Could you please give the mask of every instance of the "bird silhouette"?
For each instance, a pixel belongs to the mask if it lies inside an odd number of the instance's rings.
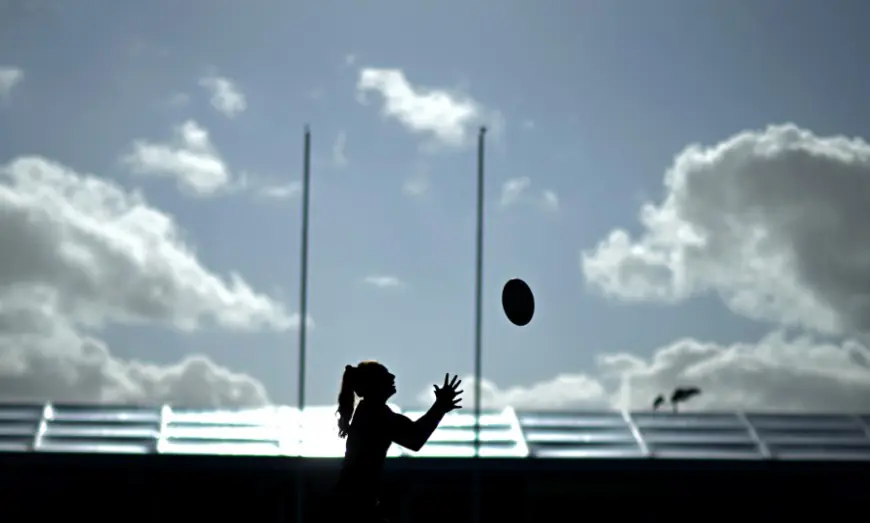
[[[701,389],[697,387],[678,387],[673,392],[670,399],[670,402],[673,408],[674,412],[677,412],[679,404],[684,402],[700,394],[701,394]]]
[[[675,414],[678,410],[678,405],[702,393],[701,389],[697,387],[677,387],[672,393],[669,401]],[[652,405],[653,411],[658,411],[667,401],[663,394],[659,394],[654,400]]]

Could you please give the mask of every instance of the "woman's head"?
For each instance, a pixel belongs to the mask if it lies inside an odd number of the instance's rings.
[[[356,395],[368,401],[385,402],[396,392],[395,383],[395,376],[383,365],[375,361],[364,361],[355,366],[347,365],[344,372],[338,399],[339,429],[339,436],[346,437],[354,411]]]

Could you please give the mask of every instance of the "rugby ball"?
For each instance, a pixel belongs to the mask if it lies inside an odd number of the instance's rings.
[[[502,293],[502,303],[505,314],[510,322],[517,326],[524,326],[530,323],[534,315],[535,307],[535,303],[534,296],[528,284],[521,279],[516,278],[510,280],[504,285]]]

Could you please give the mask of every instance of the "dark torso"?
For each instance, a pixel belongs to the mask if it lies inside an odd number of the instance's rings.
[[[379,488],[382,472],[391,441],[389,426],[393,413],[386,404],[368,404],[363,400],[358,405],[347,437],[345,458],[343,464],[338,485],[341,490],[356,497],[375,499]]]

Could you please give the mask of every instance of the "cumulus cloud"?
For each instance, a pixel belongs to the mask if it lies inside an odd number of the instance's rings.
[[[601,357],[600,366],[606,377],[628,380],[626,389],[612,393],[610,400],[611,405],[619,405],[623,393],[628,395],[627,403],[635,408],[648,407],[648,403],[655,394],[669,391],[676,386],[692,385],[700,387],[706,392],[692,402],[697,409],[754,410],[793,412],[822,412],[827,411],[850,412],[866,411],[870,394],[870,351],[865,345],[853,340],[834,343],[820,341],[810,336],[789,337],[781,332],[774,332],[756,343],[738,343],[727,345],[700,342],[692,339],[683,339],[655,352],[654,357],[648,361],[633,355],[617,354]]]
[[[712,146],[692,145],[679,154],[663,177],[666,194],[662,202],[644,204],[640,211],[641,233],[636,238],[620,228],[613,231],[597,247],[582,254],[582,269],[589,283],[607,295],[631,301],[679,302],[703,293],[717,293],[733,311],[749,317],[836,335],[856,335],[870,330],[870,234],[864,226],[870,218],[870,146],[862,139],[839,136],[820,136],[791,124],[740,133]]]
[[[135,141],[131,151],[121,159],[135,174],[173,178],[181,189],[196,195],[209,195],[231,188],[233,180],[229,168],[221,157],[212,143],[208,131],[190,119],[174,129],[174,140],[170,143],[156,143],[140,140]]]
[[[255,292],[237,273],[223,279],[203,266],[183,237],[172,217],[149,205],[141,195],[127,192],[110,181],[78,173],[58,163],[39,157],[22,157],[0,167],[0,215],[3,225],[0,232],[0,284],[4,301],[35,295],[48,295],[61,313],[89,325],[98,326],[107,321],[129,323],[163,322],[187,330],[197,329],[204,320],[225,328],[250,330],[263,328],[286,329],[299,322],[268,296]]]
[[[506,208],[523,203],[530,203],[539,205],[543,209],[556,212],[559,208],[559,201],[558,196],[553,190],[535,191],[532,190],[532,180],[528,177],[519,177],[507,180],[502,184],[499,203],[502,208]]]
[[[534,410],[570,410],[599,409],[608,407],[606,399],[607,393],[602,383],[593,377],[583,374],[563,374],[548,380],[526,386],[517,386],[502,388],[492,381],[485,379],[481,381],[481,401],[483,408],[501,409],[507,407]],[[472,409],[474,404],[475,381],[472,375],[462,378],[463,400],[463,409]],[[431,386],[422,391],[418,396],[418,400],[422,403],[434,401],[434,394]]]
[[[870,393],[870,349],[855,340],[827,344],[808,336],[789,337],[778,331],[755,343],[715,344],[692,339],[683,339],[656,350],[648,360],[628,353],[607,353],[599,356],[597,369],[592,373],[563,374],[550,380],[525,386],[501,388],[491,381],[481,382],[483,405],[495,408],[510,406],[523,409],[557,410],[616,409],[649,410],[655,396],[661,393],[667,394],[677,386],[699,386],[704,393],[687,404],[684,410],[727,410],[797,412],[862,412],[867,410]],[[463,382],[467,407],[473,404],[473,378]],[[421,401],[432,401],[431,388],[418,395]]]
[[[20,157],[0,167],[0,319],[0,397],[7,399],[58,399],[94,402],[107,401],[159,403],[164,401],[207,406],[261,404],[268,400],[262,385],[250,377],[226,370],[203,356],[190,356],[171,367],[117,359],[95,334],[105,325],[154,325],[189,331],[208,325],[234,330],[288,329],[298,327],[299,317],[285,311],[281,304],[253,290],[239,275],[219,276],[202,265],[170,216],[150,206],[141,195],[127,192],[110,181],[76,172],[60,164],[41,157]]]
[[[8,66],[0,66],[0,100],[7,99],[10,95],[13,89],[24,80],[24,73],[20,68]]]
[[[466,144],[477,126],[488,120],[490,125],[499,126],[503,124],[498,113],[485,109],[480,103],[468,96],[445,89],[417,86],[412,85],[401,69],[385,69],[365,68],[360,70],[357,86],[358,98],[365,102],[365,95],[373,92],[379,94],[383,101],[382,113],[385,117],[394,119],[410,131],[428,137],[438,144],[453,147]]]
[[[194,121],[189,120],[173,129],[173,139],[165,144],[141,140],[134,141],[131,150],[120,159],[134,175],[168,178],[173,179],[182,192],[199,197],[206,197],[247,192],[270,199],[287,199],[296,196],[301,190],[301,182],[297,180],[279,183],[269,177],[242,171],[233,173],[212,142],[208,131]]]
[[[200,408],[261,406],[271,402],[262,384],[251,376],[230,371],[202,355],[190,355],[176,364],[162,366],[114,357],[105,343],[97,338],[80,332],[50,303],[32,300],[13,303],[0,301],[0,397],[4,401],[43,402],[60,400],[75,403],[104,403],[142,405],[170,404]]]
[[[210,94],[210,102],[213,108],[228,118],[234,118],[246,110],[247,106],[247,101],[245,96],[234,82],[228,78],[216,76],[203,77],[199,82],[200,86],[207,90]]]

